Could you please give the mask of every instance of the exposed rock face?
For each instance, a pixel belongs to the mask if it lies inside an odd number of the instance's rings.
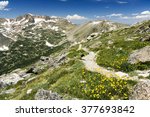
[[[150,80],[140,80],[138,84],[134,87],[133,92],[130,99],[135,100],[150,100]]]
[[[9,74],[0,76],[0,88],[2,88],[12,85],[16,84],[17,82],[24,79],[25,78],[29,78],[31,74],[26,74],[25,71],[18,69]]]
[[[129,63],[133,64],[137,64],[139,62],[143,62],[141,63],[148,62],[150,61],[150,46],[147,46],[141,49],[137,50],[135,50],[129,57],[129,61],[128,59]]]
[[[24,78],[21,78],[18,74],[14,73],[12,74],[4,76],[1,76],[0,81],[0,86],[1,88],[11,85],[15,84],[19,81],[23,79]]]
[[[35,75],[42,73],[47,66],[47,65],[49,61],[48,60],[47,63],[46,62],[46,61],[43,62],[40,61],[39,63],[34,65],[35,66],[32,66],[27,69],[26,74],[37,74]]]
[[[15,89],[8,89],[10,90],[2,91],[0,94],[0,95],[7,94],[12,94],[17,90]]]
[[[49,57],[41,56],[40,60],[44,62],[47,61],[49,61],[50,58]]]
[[[138,70],[135,72],[139,75],[137,76],[144,77],[145,78],[150,76],[150,70],[144,70],[142,71]]]
[[[68,61],[67,56],[66,58],[67,54],[62,53],[58,55],[58,56],[50,58],[49,61],[49,66],[52,68],[56,68],[60,65]]]
[[[149,33],[150,31],[150,27],[148,26],[140,26],[138,30],[135,32],[140,33],[146,33],[144,32]]]
[[[150,41],[150,35],[146,36],[145,37],[140,39],[140,41]]]
[[[25,73],[29,74],[28,73],[38,74],[39,73],[39,69],[32,67]]]
[[[90,34],[87,38],[87,40],[91,40],[95,38],[100,34],[98,33],[94,33]]]
[[[53,91],[43,90],[45,89],[42,89],[38,90],[38,91],[35,96],[35,99],[38,100],[63,100],[61,99],[63,98],[56,93],[51,92]]]

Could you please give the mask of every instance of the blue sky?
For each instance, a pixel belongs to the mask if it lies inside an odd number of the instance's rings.
[[[150,19],[150,0],[4,0],[0,0],[0,17],[14,18],[14,17],[28,13],[39,15],[58,16],[66,18],[71,21],[75,23],[80,23],[85,22],[91,20],[95,20],[104,19],[131,24],[136,22],[139,21]]]

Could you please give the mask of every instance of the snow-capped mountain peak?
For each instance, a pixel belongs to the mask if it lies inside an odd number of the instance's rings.
[[[52,30],[57,32],[60,31],[64,32],[65,29],[66,31],[68,27],[72,25],[74,24],[72,24],[65,19],[59,17],[53,16],[43,16],[35,15],[28,13],[30,14],[26,14],[22,16],[16,17],[18,18],[12,19],[0,18],[0,33],[4,34],[2,35],[8,35],[6,36],[13,39],[11,40],[17,40],[19,34],[20,35],[24,36],[29,32],[26,30],[32,30],[32,31],[42,28],[43,30],[46,29]]]

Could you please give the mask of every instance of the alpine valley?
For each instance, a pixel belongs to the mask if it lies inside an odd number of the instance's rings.
[[[115,100],[150,99],[150,20],[144,21],[130,26],[128,25],[105,20],[90,21],[84,24],[78,25],[72,23],[66,19],[54,16],[39,16],[31,14],[26,14],[13,19],[0,18],[0,99],[3,100]]]

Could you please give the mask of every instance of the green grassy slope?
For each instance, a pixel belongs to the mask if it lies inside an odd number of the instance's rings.
[[[122,30],[113,31],[102,34],[98,40],[94,40],[90,42],[85,43],[84,45],[88,47],[93,51],[98,52],[97,59],[97,63],[102,66],[114,68],[114,69],[126,72],[129,72],[137,69],[142,70],[150,68],[150,62],[144,63],[140,63],[132,65],[128,63],[128,58],[132,51],[135,50],[142,48],[148,45],[150,45],[150,41],[149,40],[145,41],[142,41],[142,39],[146,39],[150,37],[149,27],[150,25],[150,21],[147,21],[142,24],[133,26],[129,28],[121,29]],[[97,43],[101,43],[94,48],[92,45],[94,46]]]
[[[9,51],[1,52],[0,55],[0,64],[1,68],[0,70],[0,74],[2,74],[10,72],[15,69],[24,67],[33,63],[40,59],[41,56],[49,56],[49,55],[65,48],[70,45],[68,44],[70,43],[65,43],[65,44],[52,48],[46,46],[46,41],[50,42],[55,40],[57,43],[58,45],[58,42],[62,41],[62,39],[65,39],[59,34],[52,34],[50,33],[46,35],[47,32],[44,32],[43,36],[43,38],[39,39],[34,39],[34,36],[31,40],[31,38],[26,38],[20,37],[18,40],[18,41],[12,43],[9,47]],[[44,35],[48,36],[46,37]]]

